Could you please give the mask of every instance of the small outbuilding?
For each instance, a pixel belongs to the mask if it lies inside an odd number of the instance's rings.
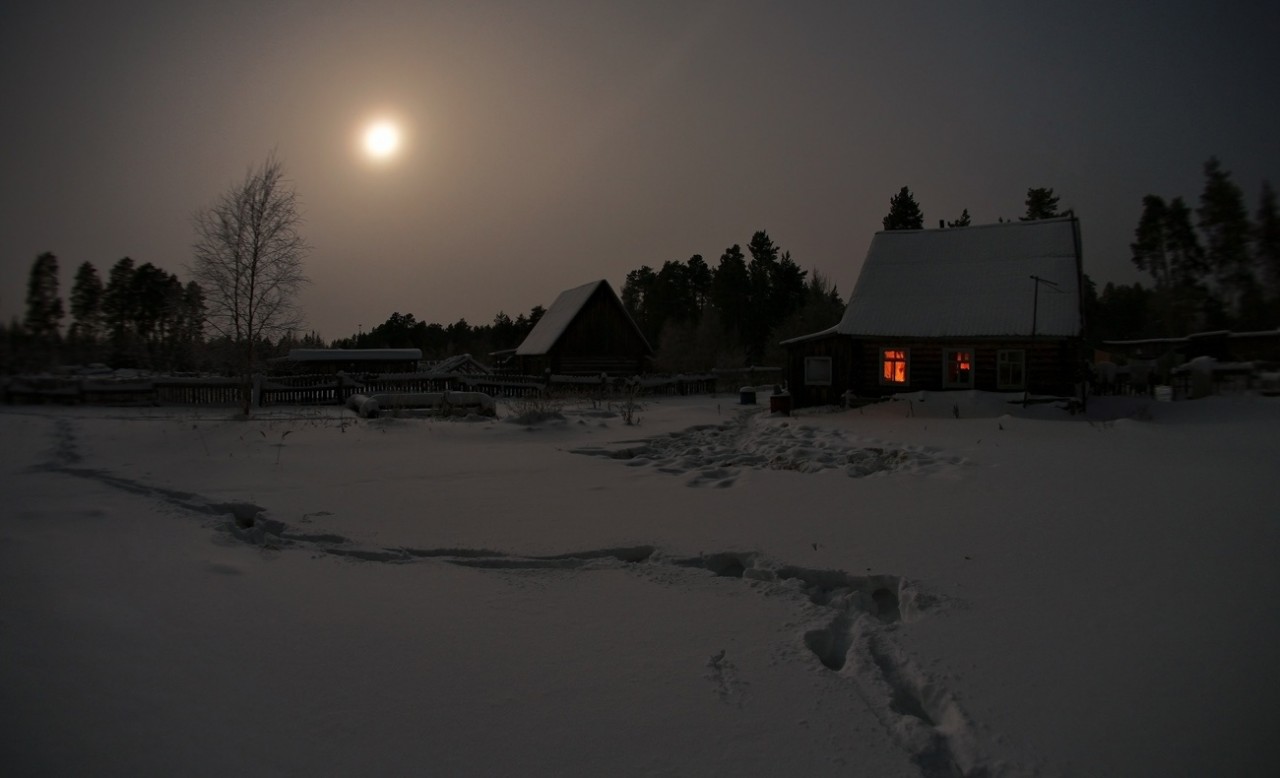
[[[492,374],[491,368],[477,360],[468,353],[448,357],[425,366],[426,371],[438,374],[445,374],[479,376]]]
[[[840,403],[850,397],[870,398],[918,390],[986,390],[1072,397],[1078,391],[1083,366],[1082,267],[1079,221],[1073,217],[951,228],[876,232],[841,322],[826,330],[786,341],[788,385],[796,407]]]
[[[316,349],[296,348],[290,350],[288,356],[270,361],[271,372],[277,374],[334,374],[338,372],[361,373],[400,373],[415,372],[422,357],[421,349],[415,348],[355,349]]]
[[[570,375],[634,375],[644,373],[653,354],[652,348],[607,281],[599,280],[562,292],[515,351],[516,369],[527,375],[540,375],[546,372]]]

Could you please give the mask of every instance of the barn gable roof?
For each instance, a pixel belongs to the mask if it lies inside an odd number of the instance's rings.
[[[1073,217],[944,229],[881,231],[875,235],[842,320],[833,328],[789,341],[793,342],[826,335],[932,337],[1030,336],[1034,314],[1036,335],[1069,337],[1081,335],[1078,221]],[[1032,276],[1051,282],[1038,284]]]
[[[560,294],[516,350],[516,356],[538,356],[548,354],[579,313],[602,285],[609,296],[613,298],[619,310],[631,324],[638,336],[648,345],[642,334],[607,281],[602,279],[585,284],[565,291]]]

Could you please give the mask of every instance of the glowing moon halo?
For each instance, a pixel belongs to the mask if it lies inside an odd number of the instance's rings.
[[[366,154],[376,160],[386,159],[394,155],[400,146],[400,132],[398,127],[390,121],[379,121],[370,125],[365,131],[363,137],[363,146]]]

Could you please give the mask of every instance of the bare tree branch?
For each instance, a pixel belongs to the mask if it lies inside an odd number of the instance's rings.
[[[302,314],[296,303],[297,293],[307,282],[301,265],[310,248],[300,233],[302,218],[296,194],[284,177],[283,164],[271,153],[260,167],[249,169],[244,181],[221,195],[212,206],[194,215],[195,237],[191,273],[206,295],[207,324],[233,342],[242,355],[241,372],[243,380],[242,409],[247,416],[251,412],[249,382],[255,366],[255,348],[257,340],[279,336],[302,325]]]

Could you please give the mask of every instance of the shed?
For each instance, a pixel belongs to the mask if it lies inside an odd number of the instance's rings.
[[[880,231],[874,236],[842,321],[829,329],[785,341],[789,386],[796,406],[840,403],[845,396],[872,397],[917,390],[987,390],[1068,396],[1077,392],[1083,366],[1082,269],[1079,221],[1073,217],[929,230]]]
[[[288,356],[270,361],[271,373],[308,374],[347,372],[380,373],[389,372],[415,372],[422,354],[419,348],[354,349],[315,349],[293,348]]]
[[[607,281],[599,280],[561,292],[515,352],[518,369],[529,376],[543,373],[597,375],[633,375],[645,372],[653,350]]]
[[[451,356],[428,365],[424,368],[430,372],[439,374],[482,375],[488,375],[492,372],[489,367],[475,359],[470,353]]]

